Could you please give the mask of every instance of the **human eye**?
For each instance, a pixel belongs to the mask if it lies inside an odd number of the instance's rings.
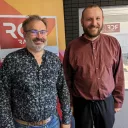
[[[34,30],[29,31],[33,34],[37,34],[38,32],[38,31],[33,29]]]
[[[43,34],[47,34],[47,30],[41,30],[40,33]]]
[[[88,17],[87,21],[91,21],[93,19],[89,18]]]
[[[97,17],[96,20],[100,20],[100,17]]]

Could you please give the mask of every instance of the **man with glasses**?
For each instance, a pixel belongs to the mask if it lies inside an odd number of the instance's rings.
[[[47,26],[46,19],[43,19],[37,15],[31,15],[24,21],[22,25],[23,29],[23,34],[26,41],[26,48],[21,49],[7,55],[4,61],[0,70],[0,124],[0,128],[58,128],[70,128],[71,115],[70,102],[69,94],[67,86],[64,77],[63,71],[62,64],[59,59],[56,55],[44,49],[46,45],[47,35]],[[57,102],[57,98],[58,96],[61,104],[62,112],[62,121],[61,126],[59,121],[58,114],[56,108]]]

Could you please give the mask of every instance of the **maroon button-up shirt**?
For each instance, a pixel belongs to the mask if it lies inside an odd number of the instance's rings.
[[[92,41],[90,41],[84,38],[84,36],[79,37],[76,39],[70,42],[65,52],[64,61],[64,68],[66,80],[71,94],[71,96],[83,97],[87,100],[102,100],[112,94],[114,97],[115,103],[115,107],[118,108],[122,107],[122,105],[124,98],[124,79],[123,64],[122,57],[121,48],[117,40],[113,37],[107,35],[101,34],[100,35],[96,40]]]

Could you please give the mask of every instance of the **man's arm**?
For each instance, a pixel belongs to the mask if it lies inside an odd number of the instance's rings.
[[[69,56],[70,58],[70,47],[69,44],[65,51],[63,62],[63,64],[64,72],[67,84],[69,89],[71,101],[71,106],[73,106],[72,103],[73,105],[72,101],[73,102],[72,92],[73,84],[73,78],[74,72],[72,66],[71,67]]]
[[[70,128],[71,119],[71,115],[70,100],[70,96],[67,85],[65,79],[64,75],[63,70],[62,64],[61,64],[58,75],[57,85],[55,86],[57,86],[57,90],[59,99],[61,105],[62,113],[62,123],[61,127],[64,128]]]
[[[117,61],[113,68],[114,70],[113,69],[114,74],[113,74],[115,82],[115,88],[113,92],[114,100],[115,102],[114,106],[115,104],[115,112],[118,112],[122,106],[124,98],[124,76],[123,65],[122,54],[120,46],[119,47],[119,48],[117,56]]]
[[[0,70],[0,128],[15,128],[12,115],[11,106],[11,90],[10,77],[9,79],[10,75],[9,72],[10,74],[9,67],[8,69],[9,64],[7,60],[5,60]]]

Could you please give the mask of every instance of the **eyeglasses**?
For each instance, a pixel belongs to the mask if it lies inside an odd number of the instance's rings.
[[[40,30],[40,31],[32,29],[33,30],[28,30],[24,32],[30,32],[31,35],[37,36],[38,34],[39,33],[43,35],[45,35],[49,32],[46,30]]]

